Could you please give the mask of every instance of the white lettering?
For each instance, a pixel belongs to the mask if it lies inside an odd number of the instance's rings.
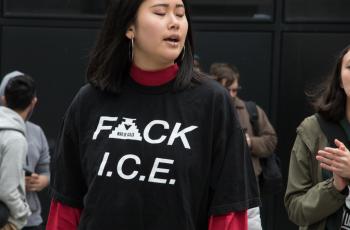
[[[109,152],[105,152],[103,159],[99,168],[98,175],[98,176],[102,176],[103,174],[104,169],[109,156]]]
[[[124,174],[124,173],[122,169],[124,162],[128,159],[134,159],[137,165],[140,165],[141,163],[141,161],[139,157],[135,155],[131,154],[130,154],[123,156],[119,161],[117,167],[117,171],[120,177],[124,179],[128,180],[132,179],[136,177],[138,173],[138,171],[134,171],[129,175]]]
[[[141,141],[144,139],[147,142],[151,144],[159,144],[165,142],[168,137],[167,135],[155,134],[160,136],[154,136],[153,135],[154,139],[150,137],[151,130],[157,125],[161,125],[164,131],[170,129],[170,126],[168,122],[163,120],[153,120],[147,124],[143,131],[143,136],[141,136],[141,133],[138,128],[136,123],[136,119],[128,118],[123,117],[121,123],[117,125],[113,126],[105,125],[106,122],[116,122],[118,119],[118,117],[101,116],[99,122],[95,131],[92,138],[94,140],[96,140],[101,132],[101,131],[106,130],[111,130],[108,137],[114,139],[132,140]],[[187,149],[192,149],[187,138],[187,134],[192,131],[198,128],[198,126],[190,126],[180,130],[182,125],[181,123],[177,122],[172,130],[166,145],[173,145],[176,139],[180,138],[184,147]]]
[[[149,182],[165,184],[167,183],[167,180],[165,179],[160,179],[155,177],[155,174],[159,172],[160,173],[169,173],[169,169],[159,168],[158,169],[159,163],[173,164],[174,160],[160,158],[156,158],[151,171],[149,178]]]
[[[111,117],[105,116],[101,116],[99,122],[99,123],[96,130],[93,135],[93,140],[95,140],[100,132],[100,131],[105,130],[111,130],[112,128],[112,126],[103,126],[104,121],[117,121],[118,117]]]
[[[158,144],[163,142],[166,138],[166,137],[167,136],[163,135],[158,139],[152,140],[149,136],[150,129],[155,125],[161,125],[165,128],[163,129],[169,129],[169,125],[166,121],[160,120],[155,120],[151,122],[145,127],[143,134],[144,139],[149,143],[154,144]]]
[[[181,131],[179,131],[180,127],[181,127],[181,123],[176,123],[175,127],[174,128],[168,141],[167,145],[173,145],[175,139],[179,137],[180,137],[182,141],[185,148],[190,149],[191,149],[187,139],[185,135],[187,133],[192,131],[197,128],[199,127],[197,126],[191,126],[186,128]]]

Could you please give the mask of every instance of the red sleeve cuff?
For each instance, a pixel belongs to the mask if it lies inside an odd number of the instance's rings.
[[[245,210],[246,211],[236,212],[232,212],[225,215],[219,216],[211,216],[209,220],[209,223],[208,230],[248,230],[248,224],[247,211]]]
[[[82,209],[70,207],[52,199],[51,203],[50,208],[47,225],[46,226],[46,230],[75,230],[78,228],[80,217],[82,210]]]

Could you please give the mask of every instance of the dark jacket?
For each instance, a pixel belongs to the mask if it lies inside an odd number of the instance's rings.
[[[240,99],[237,96],[234,100],[235,107],[237,111],[240,123],[244,131],[250,136],[251,142],[251,148],[252,160],[254,168],[255,174],[256,176],[260,175],[262,170],[259,159],[263,157],[267,157],[273,153],[276,147],[277,143],[277,138],[276,133],[274,129],[270,123],[264,111],[257,105],[258,117],[259,133],[256,137],[253,132],[253,128],[249,118],[249,114],[246,107],[245,103]]]

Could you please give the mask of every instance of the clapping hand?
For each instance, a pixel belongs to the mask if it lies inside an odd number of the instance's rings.
[[[350,179],[350,152],[341,141],[335,139],[335,145],[338,147],[336,148],[327,147],[322,150],[319,150],[316,158],[320,163],[320,167],[329,171],[333,172],[334,185],[339,191],[343,190],[348,183],[348,179]]]

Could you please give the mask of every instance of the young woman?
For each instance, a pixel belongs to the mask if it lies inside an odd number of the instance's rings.
[[[338,140],[334,140],[335,148],[330,148],[328,147],[323,150],[320,150],[317,159],[321,162],[320,166],[325,169],[331,171],[340,176],[344,178],[350,178],[350,155],[348,150],[345,146],[345,144]],[[343,115],[342,120],[341,118],[340,123],[344,130],[347,135],[349,132],[349,128],[347,125],[350,120],[350,57],[350,46],[344,50],[342,54],[343,58],[341,64],[339,61],[337,67],[341,74],[340,75],[341,79],[339,79],[339,75],[337,76],[340,81],[335,84],[339,84],[338,87],[340,86],[339,95],[342,95],[342,99],[339,100],[339,104],[334,104],[340,107],[342,111],[336,112]],[[333,91],[336,92],[336,90]]]
[[[249,156],[246,152],[246,144],[228,95],[222,87],[192,71],[193,59],[193,50],[191,29],[186,1],[177,0],[115,0],[110,4],[102,31],[92,55],[87,74],[88,84],[81,89],[67,110],[53,161],[52,187],[53,201],[51,206],[47,229],[112,229],[143,230],[186,229],[190,230],[209,229],[243,229],[247,229],[246,208],[259,205],[256,185],[252,181],[253,175]]]
[[[290,161],[288,183],[285,198],[285,203],[290,219],[304,230],[316,230],[349,229],[350,225],[349,218],[349,205],[346,201],[349,193],[348,186],[350,175],[350,160],[349,153],[342,142],[335,140],[329,140],[330,131],[324,131],[333,129],[323,129],[325,123],[339,129],[346,136],[346,140],[350,140],[350,59],[350,46],[347,46],[341,53],[337,61],[332,74],[321,86],[316,94],[313,94],[313,105],[317,113],[305,119],[297,129],[297,136],[292,151]]]

